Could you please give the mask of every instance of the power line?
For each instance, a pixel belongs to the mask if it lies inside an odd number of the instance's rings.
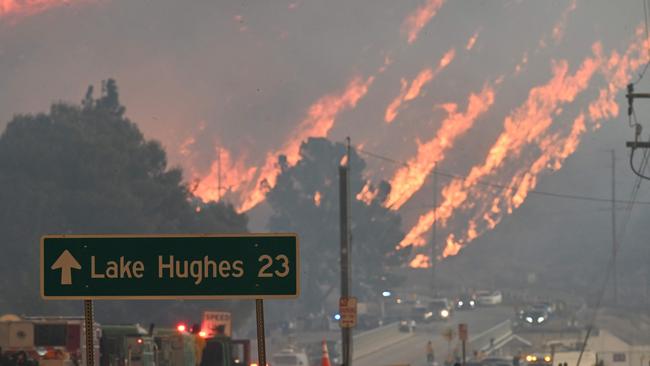
[[[622,229],[619,233],[619,237],[616,239],[614,251],[610,257],[604,279],[601,287],[599,293],[595,308],[582,344],[578,360],[576,366],[580,366],[580,363],[597,319],[598,312],[601,306],[609,280],[615,268],[616,255],[614,253],[619,251],[626,233],[627,225],[630,219],[633,206],[641,202],[635,202],[644,177],[638,176],[631,193],[631,199],[626,209],[625,217],[623,222]],[[643,157],[642,166],[644,170],[650,159],[650,155],[646,150]]]
[[[608,198],[581,195],[552,192],[536,190],[531,190],[527,193],[531,194],[558,198],[562,198],[578,200],[596,202],[610,203],[612,199]],[[365,150],[359,149],[355,150],[361,153],[378,159],[407,167],[409,167],[408,163]],[[477,184],[503,189],[508,189],[509,186],[502,184],[481,180],[477,180]],[[464,180],[467,177],[443,171],[436,169],[437,174],[448,178]],[[629,205],[633,203],[636,204],[650,205],[650,201],[641,201],[619,200],[613,201],[616,203]]]
[[[580,366],[582,358],[595,324],[610,277],[615,268],[616,255],[623,241],[634,204],[639,204],[642,202],[635,202],[643,179],[650,179],[650,178],[643,175],[647,166],[650,156],[647,149],[644,152],[640,171],[636,171],[633,163],[635,148],[632,148],[630,154],[630,165],[633,172],[637,175],[637,179],[633,187],[621,229],[619,233],[620,238],[615,238],[615,248],[611,255],[603,282],[592,318],[587,329],[576,366]],[[629,124],[635,128],[635,143],[642,130],[638,122],[636,114],[632,106],[632,98],[628,96],[628,101],[629,105],[628,112]],[[642,0],[643,4],[646,37],[646,41],[650,41],[650,35],[648,17],[648,0]],[[628,93],[632,92],[633,86],[642,80],[650,64],[650,58],[636,81],[632,84],[628,86]],[[634,120],[634,125],[632,125],[632,116]],[[648,52],[650,57],[650,48]]]

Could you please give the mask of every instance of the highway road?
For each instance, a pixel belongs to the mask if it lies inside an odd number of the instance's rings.
[[[510,318],[513,314],[512,308],[504,307],[496,307],[492,308],[481,308],[469,311],[456,311],[449,322],[436,322],[431,325],[420,327],[412,337],[384,348],[380,351],[354,359],[354,366],[382,366],[399,365],[426,366],[426,344],[428,340],[433,340],[436,361],[441,365],[448,353],[448,343],[442,336],[443,330],[448,327],[452,327],[456,333],[459,323],[468,323],[469,337],[480,333]],[[468,360],[472,355],[472,350],[468,348],[467,352]],[[452,342],[453,347],[457,339]]]

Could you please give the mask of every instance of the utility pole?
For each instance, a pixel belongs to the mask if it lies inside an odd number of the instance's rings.
[[[431,274],[431,288],[432,296],[436,297],[435,296],[435,266],[437,254],[437,197],[438,193],[437,184],[437,163],[434,163],[432,174],[433,196],[433,218],[434,220],[432,228],[432,237],[430,258]]]
[[[634,141],[627,141],[625,146],[631,149],[630,166],[633,172],[638,176],[646,180],[650,180],[650,176],[645,175],[644,172],[635,168],[633,161],[636,149],[643,149],[645,150],[650,149],[650,141],[639,141],[642,131],[642,126],[635,122],[634,129]],[[631,119],[634,113],[634,107],[633,105],[634,99],[650,99],[650,93],[634,93],[634,84],[630,83],[627,87],[627,92],[626,97],[628,101],[628,118]]]
[[[616,201],[615,190],[615,150],[611,149],[611,165],[612,175],[611,190],[612,188],[611,197],[611,206],[612,244],[612,264],[613,286],[613,291],[614,305],[618,304],[617,303],[617,296],[618,292],[617,283],[617,274],[616,265],[617,257],[616,222]]]
[[[345,163],[339,166],[339,181],[340,203],[340,261],[341,283],[341,300],[345,299],[345,302],[350,297],[351,279],[351,256],[350,233],[349,210],[350,206],[349,199],[349,184],[350,150],[350,139],[348,136],[347,141],[347,147]],[[347,327],[341,327],[342,353],[343,361],[341,366],[351,366],[353,345],[352,342],[352,328]]]

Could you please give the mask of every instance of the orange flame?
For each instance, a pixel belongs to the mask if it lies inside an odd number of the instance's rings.
[[[0,18],[10,16],[28,16],[33,15],[54,7],[65,5],[69,5],[74,0],[0,0]]]
[[[431,261],[429,257],[423,254],[417,254],[411,261],[409,264],[409,267],[414,268],[430,268],[431,264]]]
[[[528,56],[527,52],[525,52],[520,62],[515,66],[515,70],[514,74],[517,75],[520,73],[528,62]]]
[[[321,201],[321,195],[319,191],[316,191],[313,198],[315,206],[320,207]]]
[[[563,137],[556,133],[546,137],[539,142],[540,153],[537,159],[532,162],[529,167],[525,167],[516,172],[507,188],[493,200],[493,206],[506,205],[506,211],[509,215],[524,202],[530,191],[536,187],[538,175],[547,170],[555,171],[561,169],[563,162],[576,151],[582,137],[587,130],[585,113],[581,113],[573,122],[570,132]],[[648,61],[650,57],[645,51],[650,45],[649,41],[644,39],[643,28],[638,28],[637,33],[637,41],[630,45],[622,57],[615,50],[606,62],[602,62],[600,70],[605,76],[608,86],[599,90],[598,97],[588,105],[588,115],[592,130],[600,129],[600,120],[618,116],[619,110],[614,98],[619,91],[625,88],[633,70],[637,69]],[[488,228],[492,228],[502,220],[502,210],[493,210],[485,213],[482,218],[485,222]],[[465,238],[460,240],[461,245],[465,245],[473,240],[476,236],[469,235]],[[477,226],[476,220],[480,218],[478,214],[476,219],[470,221],[470,226]],[[596,53],[600,54],[600,48],[595,48]]]
[[[375,78],[371,77],[365,80],[356,76],[341,94],[328,95],[321,98],[309,108],[307,116],[294,131],[286,143],[278,150],[267,154],[264,165],[255,171],[255,186],[243,192],[244,200],[238,208],[239,212],[247,211],[263,201],[269,189],[274,188],[280,169],[276,164],[278,155],[286,155],[288,164],[295,165],[299,158],[300,145],[310,137],[326,137],[333,126],[336,119],[342,111],[355,107],[359,100],[364,97]]]
[[[444,159],[445,151],[453,147],[455,140],[470,129],[476,120],[490,108],[494,102],[495,91],[487,84],[479,94],[469,94],[467,109],[464,113],[456,111],[457,107],[454,103],[441,106],[447,111],[448,116],[443,122],[434,139],[424,143],[418,143],[418,150],[416,155],[409,160],[406,166],[397,170],[390,181],[392,189],[385,203],[386,207],[397,210],[406,202],[421,188],[436,163]]]
[[[369,180],[366,183],[360,192],[356,195],[356,199],[363,202],[367,205],[370,205],[372,202],[376,197],[379,192],[379,190],[375,188],[373,188]]]
[[[567,21],[570,14],[572,12],[577,8],[577,0],[572,0],[571,4],[561,13],[560,19],[555,25],[552,31],[552,37],[555,42],[558,43],[561,41],[564,35]]]
[[[564,135],[560,133],[538,133],[527,141],[537,143],[540,152],[538,156],[528,165],[515,172],[509,184],[492,201],[491,207],[485,207],[476,213],[474,219],[470,220],[469,227],[465,237],[457,238],[454,234],[450,234],[447,239],[447,246],[443,252],[443,257],[457,254],[461,249],[484,231],[494,228],[501,220],[505,213],[509,214],[522,205],[531,190],[536,187],[539,174],[547,170],[554,171],[560,169],[564,161],[576,151],[582,137],[587,130],[587,116],[591,125],[592,130],[598,129],[600,120],[618,116],[618,108],[614,100],[616,93],[625,88],[632,72],[648,61],[650,57],[646,51],[650,44],[644,37],[642,28],[637,28],[637,40],[629,46],[622,57],[614,50],[608,60],[604,60],[601,55],[602,51],[599,44],[595,44],[593,49],[596,56],[594,60],[598,68],[605,76],[608,86],[599,90],[598,97],[588,105],[589,114],[581,113],[574,120],[570,130]],[[559,114],[562,110],[558,107],[555,113],[548,114],[548,119],[555,114]],[[476,196],[486,196],[475,190],[470,193]],[[469,194],[467,186],[464,192],[465,197]],[[505,205],[505,210],[500,208]],[[480,229],[476,228],[481,225]]]
[[[339,163],[339,165],[343,167],[348,165],[348,156],[346,155],[344,155],[341,159]]]
[[[465,47],[467,51],[469,51],[473,49],[473,47],[474,47],[479,35],[479,31],[476,31],[473,35],[468,41],[466,47]]]
[[[411,83],[410,87],[407,87],[407,82],[405,79],[401,79],[401,89],[400,93],[388,106],[385,113],[385,121],[390,124],[396,117],[403,103],[414,99],[418,97],[423,87],[427,84],[445,68],[451,63],[455,56],[455,50],[450,48],[443,56],[439,62],[438,67],[434,70],[427,68],[421,71]]]
[[[433,69],[428,68],[421,71],[411,83],[411,86],[407,88],[407,83],[405,79],[401,79],[401,92],[388,106],[385,113],[385,121],[390,124],[396,117],[399,109],[403,102],[416,98],[420,92],[421,88],[433,78]]]
[[[572,102],[578,94],[586,89],[593,75],[601,63],[597,56],[586,58],[574,75],[568,75],[568,66],[567,61],[553,62],[553,76],[547,84],[531,89],[526,102],[504,119],[504,130],[489,151],[483,164],[473,167],[464,181],[453,181],[442,189],[443,203],[434,210],[437,212],[430,211],[421,216],[415,226],[411,229],[400,243],[402,247],[422,242],[422,235],[427,232],[433,223],[434,216],[444,225],[457,209],[463,205],[468,197],[471,189],[479,183],[480,179],[493,173],[500,168],[508,157],[517,157],[528,143],[538,140],[552,123],[553,117],[561,111],[562,105]],[[593,47],[595,55],[599,54],[600,44],[596,43]]]
[[[231,152],[223,148],[219,148],[216,153],[219,154],[219,158],[212,163],[208,175],[198,180],[193,192],[194,195],[201,198],[204,202],[213,201],[218,201],[225,193],[232,192],[236,192],[243,188],[243,185],[254,177],[256,169],[252,167],[247,168],[243,158],[237,161],[233,161]],[[221,187],[218,186],[220,181]]]
[[[179,152],[183,157],[187,157],[192,154],[191,148],[195,143],[196,142],[195,137],[191,136],[182,142],[179,148]]]
[[[444,4],[444,0],[427,0],[426,3],[419,7],[406,18],[403,24],[403,30],[407,35],[407,40],[409,44],[414,43],[419,33],[435,15],[440,8]]]

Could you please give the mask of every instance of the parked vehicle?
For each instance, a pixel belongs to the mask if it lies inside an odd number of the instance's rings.
[[[155,349],[153,339],[143,327],[138,324],[133,324],[129,325],[101,325],[102,335],[100,343],[100,366],[121,366],[125,364],[135,366],[146,366],[155,365]]]
[[[272,356],[270,364],[274,366],[309,366],[309,362],[307,354],[305,352],[296,350],[291,348],[287,348],[280,351]]]
[[[148,330],[138,324],[113,325],[95,324],[94,340],[95,348],[95,365],[106,366],[229,366],[250,365],[250,340],[235,340],[225,336],[208,337],[195,326],[192,332],[183,325],[175,329],[163,329],[155,330],[152,325]],[[0,321],[0,358],[7,360],[15,359],[28,365],[55,366],[73,366],[85,364],[85,343],[84,320],[80,317],[14,317],[3,317]]]
[[[80,346],[85,343],[84,320],[80,317],[29,317],[3,316],[0,322],[0,359],[13,360],[20,359],[29,364],[46,364],[50,366],[64,366],[80,364],[85,360],[85,349]],[[98,345],[101,332],[99,328],[94,334],[94,343]],[[96,357],[100,354],[96,351]]]
[[[475,294],[475,298],[479,305],[484,306],[491,306],[501,304],[503,300],[503,297],[501,291],[497,290],[492,292],[488,291],[477,291]]]

